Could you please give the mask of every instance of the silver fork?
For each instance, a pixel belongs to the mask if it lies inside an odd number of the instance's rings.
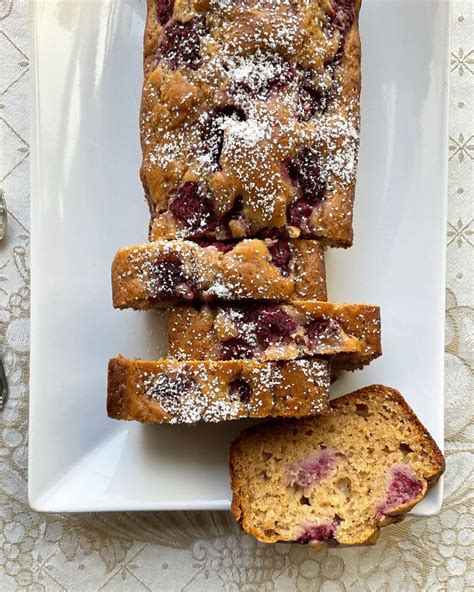
[[[8,397],[8,385],[4,368],[3,361],[0,354],[0,410],[2,410]],[[7,209],[3,191],[0,190],[0,241],[3,239],[6,233],[7,225]]]
[[[6,233],[7,225],[7,209],[3,191],[0,190],[0,241],[3,240]]]
[[[8,396],[8,385],[5,372],[2,358],[0,356],[0,410],[2,410],[7,400]]]

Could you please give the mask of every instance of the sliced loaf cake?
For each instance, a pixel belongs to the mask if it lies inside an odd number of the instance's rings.
[[[380,324],[380,307],[369,305],[338,304],[314,301],[297,301],[290,303],[253,303],[244,305],[196,306],[187,305],[172,307],[168,322],[169,354],[179,360],[205,359],[216,360],[244,359],[273,360],[287,360],[317,356],[329,356],[334,368],[352,370],[362,367],[381,355]]]
[[[254,239],[231,243],[196,243],[186,240],[159,241],[120,249],[115,256],[112,267],[112,280],[113,302],[115,308],[147,309],[165,307],[177,302],[202,301],[207,302],[217,300],[229,301],[254,300],[278,301],[289,300],[327,300],[324,259],[324,250],[320,243],[310,240]]]
[[[194,423],[199,421],[214,422],[250,417],[256,418],[282,416],[300,417],[323,412],[327,409],[330,378],[330,367],[327,361],[318,359],[263,363],[250,360],[211,362],[179,362],[171,360],[150,361],[132,360],[120,356],[109,361],[107,408],[109,417],[117,419],[136,420],[147,423]]]
[[[260,541],[270,543],[280,541],[306,543],[318,548],[325,544],[346,546],[375,543],[381,527],[398,520],[425,496],[427,491],[444,471],[444,458],[438,447],[399,392],[384,386],[374,385],[354,392],[331,402],[329,412],[323,416],[297,420],[278,420],[244,430],[232,444],[230,450],[230,468],[233,497],[232,511],[245,530]]]

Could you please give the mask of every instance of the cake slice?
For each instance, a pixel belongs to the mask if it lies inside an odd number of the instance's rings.
[[[218,422],[242,418],[281,416],[299,417],[324,412],[328,405],[328,394],[330,379],[330,368],[326,361],[314,359],[283,362],[230,361],[216,362],[180,362],[169,360],[154,361],[132,360],[120,356],[109,361],[108,381],[107,410],[109,417],[116,419],[135,420],[147,423],[189,424],[199,422]]]
[[[319,239],[333,246],[349,246],[352,242],[352,214],[359,143],[360,45],[358,26],[360,0],[295,0],[291,2],[175,2],[171,0],[148,0],[144,58],[145,70],[140,119],[141,142],[143,155],[141,176],[151,214],[151,240],[178,238],[218,240],[274,235]]]
[[[275,360],[287,360],[317,356],[330,356],[333,368],[351,370],[362,367],[381,355],[380,328],[380,311],[378,306],[345,304],[311,301],[295,301],[291,303],[208,306],[196,307],[188,305],[176,306],[171,309],[168,321],[169,354],[178,360],[204,359],[219,360],[242,359]]]
[[[437,445],[398,391],[378,384],[361,389],[331,402],[329,412],[322,417],[271,422],[243,431],[232,444],[230,450],[230,468],[233,497],[232,511],[245,530],[260,541],[268,543],[282,541],[309,544],[317,548],[325,544],[346,546],[376,543],[380,527],[401,519],[405,513],[421,500],[443,472],[445,466],[443,456]]]
[[[161,241],[120,249],[115,256],[112,267],[112,287],[114,308],[147,309],[166,306],[176,302],[197,301],[258,299],[263,300],[287,300],[326,299],[324,251],[317,241],[273,239],[256,240],[242,240],[237,243],[196,243],[189,241]]]

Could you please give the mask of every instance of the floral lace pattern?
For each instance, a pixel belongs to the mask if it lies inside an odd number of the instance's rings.
[[[472,489],[474,411],[470,398],[474,388],[474,363],[472,357],[472,338],[474,322],[473,293],[474,220],[472,214],[474,156],[472,135],[474,75],[472,39],[474,4],[469,0],[453,0],[451,36],[449,179],[449,203],[447,236],[446,365],[446,441],[447,469],[444,506],[440,515],[427,519],[410,519],[382,531],[377,547],[350,550],[331,549],[316,553],[303,546],[263,546],[242,533],[229,513],[130,513],[82,515],[43,515],[30,510],[27,500],[27,426],[29,342],[29,246],[28,13],[27,0],[0,0],[0,135],[4,148],[0,154],[0,186],[9,207],[9,225],[6,239],[0,245],[0,342],[10,389],[9,401],[0,415],[0,589],[6,592],[26,589],[31,592],[76,590],[127,591],[161,590],[250,592],[297,591],[406,591],[453,592],[474,589],[474,571],[470,563],[474,539]]]

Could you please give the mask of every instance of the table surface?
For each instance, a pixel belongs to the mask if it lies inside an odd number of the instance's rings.
[[[111,590],[115,592],[151,590],[284,591],[394,590],[462,591],[474,588],[474,571],[471,561],[474,538],[472,493],[474,409],[470,399],[473,393],[474,363],[472,352],[474,283],[473,279],[474,239],[473,187],[474,173],[474,1],[453,0],[451,26],[448,222],[446,233],[447,277],[446,284],[446,416],[445,425],[447,465],[444,505],[440,515],[427,519],[410,519],[382,531],[378,545],[372,548],[324,550],[318,554],[303,546],[263,546],[242,533],[229,513],[130,513],[70,515],[48,515],[31,512],[27,500],[27,432],[29,340],[29,62],[28,55],[29,15],[28,0],[0,0],[0,190],[7,201],[9,216],[8,235],[0,245],[0,345],[10,388],[10,397],[0,416],[0,587],[1,591]]]

